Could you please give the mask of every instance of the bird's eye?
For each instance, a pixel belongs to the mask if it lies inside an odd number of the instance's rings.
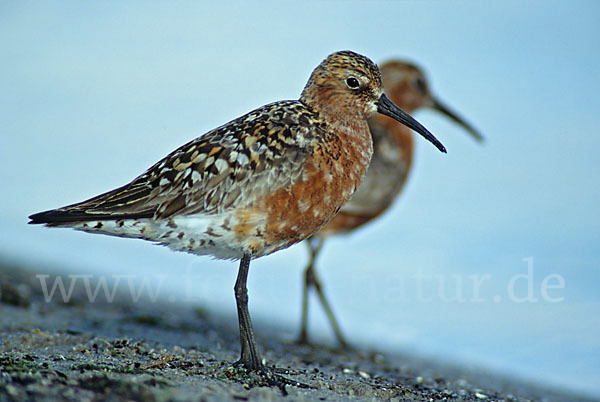
[[[427,91],[427,85],[424,79],[420,77],[415,80],[415,84],[416,86],[421,92],[426,93]]]
[[[358,79],[354,77],[350,77],[346,79],[346,83],[350,89],[357,89],[360,87],[360,83]]]

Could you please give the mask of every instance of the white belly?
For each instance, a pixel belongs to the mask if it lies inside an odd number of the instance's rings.
[[[137,238],[151,241],[158,244],[164,245],[174,250],[187,252],[200,255],[211,255],[218,259],[239,259],[244,255],[245,244],[235,236],[233,228],[236,223],[231,214],[223,214],[219,215],[200,215],[180,216],[168,219],[158,220],[150,218],[117,220],[113,221],[106,220],[98,221],[80,222],[70,226],[77,230],[130,238]]]

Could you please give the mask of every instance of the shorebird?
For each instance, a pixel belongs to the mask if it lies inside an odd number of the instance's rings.
[[[377,114],[370,118],[368,122],[373,141],[373,156],[366,175],[358,189],[335,217],[318,233],[307,241],[309,248],[309,261],[304,272],[301,331],[298,339],[299,343],[309,343],[307,328],[308,314],[308,293],[310,288],[314,288],[328,318],[339,345],[344,348],[348,346],[325,295],[314,267],[316,259],[322,248],[325,238],[333,235],[349,233],[378,217],[389,208],[401,193],[411,168],[414,148],[414,138],[410,129],[384,116]],[[414,64],[399,60],[391,60],[380,66],[384,88],[391,100],[407,113],[411,113],[420,108],[430,108],[441,113],[460,125],[479,142],[484,138],[471,126],[434,96],[430,92],[424,72]]]
[[[300,242],[319,230],[335,215],[360,184],[372,156],[372,142],[366,119],[378,112],[391,117],[417,131],[444,153],[446,149],[429,131],[390,101],[383,92],[380,73],[376,65],[366,57],[350,51],[332,53],[314,69],[298,100],[276,102],[256,109],[193,140],[173,151],[128,184],[79,203],[31,215],[29,223],[58,227],[68,227],[88,232],[148,240],[175,250],[224,259],[240,260],[237,278],[234,288],[239,322],[241,354],[235,365],[258,373],[272,385],[285,384],[285,380],[263,364],[256,342],[248,308],[247,281],[250,261]]]

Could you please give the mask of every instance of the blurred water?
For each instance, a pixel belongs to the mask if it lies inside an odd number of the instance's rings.
[[[190,3],[105,6],[74,2],[4,3],[0,8],[0,49],[6,62],[0,65],[1,170],[0,255],[29,261],[43,272],[49,267],[61,267],[75,274],[106,275],[110,282],[120,275],[134,275],[139,284],[145,276],[160,288],[159,297],[205,304],[217,310],[232,311],[236,264],[176,253],[143,242],[26,226],[27,214],[75,202],[126,183],[172,149],[202,133],[269,101],[297,98],[311,70],[330,52],[350,47],[378,61],[405,55],[423,65],[429,74],[433,90],[483,132],[488,141],[480,148],[457,127],[432,112],[421,112],[416,116],[447,145],[449,155],[440,155],[431,145],[419,140],[414,170],[402,199],[383,218],[351,236],[329,240],[317,266],[342,327],[353,343],[409,352],[491,368],[510,374],[600,395],[599,303],[600,217],[595,212],[600,198],[598,90],[600,30],[595,17],[600,8],[596,2],[579,2],[577,8],[561,2],[507,1],[501,3],[439,2],[272,4],[267,8],[237,4],[234,9]],[[251,309],[256,319],[284,321],[293,337],[299,323],[301,271],[306,261],[304,246],[297,246],[252,263],[249,285]],[[331,341],[331,334],[317,303],[311,303],[311,329],[321,340]]]

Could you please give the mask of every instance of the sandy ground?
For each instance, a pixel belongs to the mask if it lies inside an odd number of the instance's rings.
[[[0,400],[56,400],[79,401],[112,400],[176,401],[191,400],[213,401],[222,400],[250,401],[259,400],[393,400],[426,401],[444,400],[461,401],[583,400],[572,395],[506,380],[497,376],[447,367],[408,356],[391,356],[364,350],[342,351],[319,346],[301,346],[282,340],[281,328],[258,321],[254,324],[267,366],[277,366],[286,378],[306,384],[309,388],[287,386],[284,392],[276,387],[261,386],[254,374],[231,367],[239,352],[239,334],[234,316],[224,317],[197,307],[163,302],[134,303],[119,294],[111,304],[99,298],[91,304],[82,286],[76,287],[70,302],[64,303],[57,297],[47,304],[35,274],[22,267],[0,261]]]

